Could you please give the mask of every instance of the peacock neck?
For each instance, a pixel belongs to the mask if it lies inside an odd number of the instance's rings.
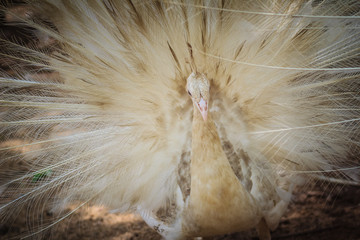
[[[198,109],[194,105],[194,110],[192,128],[192,152],[193,154],[192,158],[198,160],[205,158],[200,156],[205,156],[207,152],[216,150],[208,147],[210,142],[212,146],[217,146],[221,147],[220,139],[217,132],[216,127],[214,123],[210,113],[208,113],[207,121],[204,121],[201,114]],[[221,149],[216,149],[219,150]]]
[[[231,167],[224,153],[216,127],[214,122],[210,113],[209,113],[206,121],[204,121],[198,109],[194,105],[194,110],[192,128],[192,144],[191,167],[191,172],[192,180],[196,180],[197,177],[206,179],[208,174],[212,175],[211,178],[217,175],[213,175],[213,171],[217,171],[220,167],[221,169],[227,168],[231,170]],[[196,182],[192,181],[192,185]]]
[[[191,188],[189,201],[185,216],[188,223],[182,226],[191,233],[194,224],[200,228],[194,231],[203,235],[214,234],[221,234],[233,231],[237,231],[249,228],[259,221],[259,209],[254,205],[255,201],[246,191],[235,175],[223,150],[215,124],[210,113],[206,121],[204,121],[198,109],[194,106],[192,133],[191,174]]]

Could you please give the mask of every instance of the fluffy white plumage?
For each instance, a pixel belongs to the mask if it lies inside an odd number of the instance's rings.
[[[159,223],[170,232],[165,237],[181,238],[188,235],[173,224],[176,216],[185,217],[172,208],[175,203],[185,208],[190,195],[190,160],[194,150],[191,146],[192,137],[193,105],[186,91],[186,80],[195,68],[204,74],[211,84],[209,109],[224,151],[235,174],[253,198],[270,228],[275,228],[290,200],[293,187],[304,182],[306,178],[324,175],[329,178],[355,178],[358,158],[360,110],[359,92],[360,6],[356,1],[130,1],[49,1],[43,2],[31,2],[29,9],[41,18],[36,21],[24,20],[37,33],[55,40],[57,44],[44,51],[28,48],[3,40],[2,56],[20,61],[13,75],[3,73],[0,82],[2,152],[1,165],[24,164],[21,169],[4,168],[1,178],[1,214],[6,215],[9,209],[42,200],[53,202],[55,208],[61,208],[74,201],[99,203],[121,211],[140,211],[150,225]],[[58,78],[39,79],[37,73],[56,71]],[[20,144],[10,144],[17,139],[22,139]],[[20,68],[31,64],[30,71]]]

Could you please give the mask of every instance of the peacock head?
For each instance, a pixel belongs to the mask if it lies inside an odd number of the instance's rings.
[[[193,102],[193,103],[197,108],[200,112],[204,121],[208,120],[207,119],[208,107],[208,103],[210,96],[210,84],[208,80],[204,74],[200,73],[194,73],[193,71],[187,79],[187,86],[186,84],[187,91]]]

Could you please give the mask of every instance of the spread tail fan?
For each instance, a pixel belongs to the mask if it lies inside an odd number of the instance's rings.
[[[0,213],[4,220],[22,207],[41,208],[43,202],[51,205],[54,210],[60,210],[70,203],[77,202],[79,207],[87,203],[103,204],[119,211],[140,211],[150,219],[161,220],[160,213],[166,214],[173,204],[182,200],[186,208],[186,199],[191,198],[191,180],[190,171],[193,153],[192,142],[193,104],[186,90],[187,79],[194,72],[203,74],[210,83],[209,109],[224,152],[234,173],[256,202],[269,228],[275,228],[289,201],[294,186],[303,184],[305,180],[322,178],[334,181],[358,183],[360,124],[360,66],[360,5],[355,1],[125,1],[49,1],[31,1],[25,5],[26,15],[3,7],[8,26],[25,30],[34,39],[29,42],[4,37],[0,40],[2,64],[0,83],[0,185]],[[30,236],[49,228],[66,216],[43,225]]]

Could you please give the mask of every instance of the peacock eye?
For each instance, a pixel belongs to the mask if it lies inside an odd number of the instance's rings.
[[[187,91],[190,96],[192,96],[192,95],[189,90]]]

